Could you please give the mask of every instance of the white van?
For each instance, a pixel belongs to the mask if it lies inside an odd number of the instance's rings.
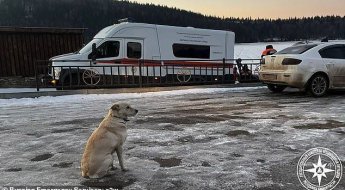
[[[52,63],[53,69],[51,75],[56,80],[62,80],[67,77],[71,76],[71,72],[77,72],[84,71],[82,78],[85,84],[94,85],[98,82],[97,80],[91,81],[84,80],[85,76],[89,77],[92,75],[139,75],[138,68],[120,67],[121,66],[137,64],[139,59],[146,63],[153,63],[162,65],[177,64],[183,69],[191,74],[198,75],[207,75],[207,71],[200,71],[196,73],[188,70],[192,64],[200,64],[213,66],[220,65],[222,59],[234,59],[234,52],[235,36],[234,32],[216,30],[200,29],[189,27],[180,27],[138,23],[123,22],[122,23],[109,26],[100,31],[91,41],[78,52],[57,56],[50,59]],[[172,75],[182,71],[175,68],[170,71],[168,67],[155,68],[153,67],[149,69],[142,69],[141,76],[150,76],[154,73],[160,72],[160,76],[164,76],[168,73]],[[108,66],[118,66],[111,69]],[[230,74],[230,69],[224,74]],[[182,64],[186,64],[185,68]],[[100,66],[107,66],[105,68]]]

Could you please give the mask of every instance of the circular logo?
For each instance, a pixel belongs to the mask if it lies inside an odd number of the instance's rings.
[[[297,166],[297,174],[300,182],[306,189],[311,190],[332,190],[337,186],[340,181],[342,177],[343,169],[342,164],[338,156],[332,151],[326,148],[313,148],[304,153],[300,159]]]
[[[182,68],[178,70],[177,74],[177,78],[179,82],[184,83],[189,82],[192,76],[191,77],[192,72],[187,68]]]

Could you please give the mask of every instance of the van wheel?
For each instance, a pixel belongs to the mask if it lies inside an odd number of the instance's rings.
[[[283,91],[288,87],[283,85],[268,84],[267,86],[270,91],[275,93],[279,93]]]
[[[78,77],[76,73],[74,73],[72,74],[62,78],[63,79],[59,80],[58,86],[55,88],[58,90],[72,89],[76,88],[76,87],[78,84]]]
[[[310,81],[309,84],[308,89],[311,94],[316,97],[320,97],[323,96],[327,93],[329,86],[328,78],[324,75],[318,74],[314,76],[313,76]]]

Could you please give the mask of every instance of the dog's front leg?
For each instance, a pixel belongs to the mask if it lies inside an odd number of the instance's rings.
[[[123,155],[122,157],[123,150],[122,146],[120,146],[116,149],[117,157],[118,155],[119,164],[122,170],[123,171],[127,171],[127,169],[125,169],[123,161]]]
[[[114,165],[114,161],[116,156],[115,153],[115,151],[112,155],[113,160],[110,166],[110,170],[113,171],[117,169]]]

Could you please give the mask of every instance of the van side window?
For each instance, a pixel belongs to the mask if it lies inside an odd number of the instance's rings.
[[[206,59],[210,59],[210,46],[198,45],[180,44],[173,44],[173,53],[175,57],[184,58],[195,58]]]
[[[319,52],[322,58],[335,59],[345,59],[345,46],[334,46],[336,47],[332,47],[324,49]]]
[[[140,59],[142,54],[141,51],[142,53],[142,48],[141,43],[133,42],[128,42],[127,45],[127,57],[130,58]]]
[[[118,57],[119,55],[120,46],[120,42],[118,41],[107,41],[105,42],[97,48],[96,56],[97,60],[99,58],[103,58]]]

